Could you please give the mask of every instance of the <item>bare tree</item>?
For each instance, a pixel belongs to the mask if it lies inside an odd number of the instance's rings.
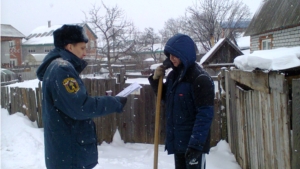
[[[144,52],[146,52],[150,53],[150,55],[154,60],[155,63],[157,63],[159,62],[162,55],[161,52],[161,38],[157,35],[159,34],[155,33],[153,28],[149,27],[150,28],[145,28],[144,33],[143,31],[141,37],[140,35],[140,40],[139,40],[143,47]]]
[[[225,24],[229,26],[230,31],[227,32],[225,36],[235,41],[235,36],[233,34],[238,27],[237,26],[240,22],[244,20],[249,19],[250,13],[249,7],[239,0],[198,0],[194,6],[187,9],[187,13],[190,14],[189,19],[186,20],[186,27],[196,40],[200,42],[206,51],[210,50],[214,43],[222,37],[223,31],[221,26]]]
[[[124,13],[121,9],[119,9],[117,5],[111,8],[107,6],[102,2],[102,7],[104,8],[105,14],[101,14],[100,7],[93,5],[92,9],[89,12],[89,16],[86,21],[91,24],[99,37],[99,41],[100,46],[98,46],[98,50],[100,55],[101,55],[105,58],[107,58],[107,62],[109,71],[109,77],[114,77],[111,65],[117,61],[121,57],[125,55],[131,48],[133,44],[131,40],[132,33],[134,29],[133,24],[126,20]]]
[[[178,33],[188,33],[185,28],[185,22],[183,22],[187,19],[184,17],[180,17],[176,19],[174,19],[172,18],[166,21],[164,25],[164,28],[158,32],[161,34],[162,40],[162,44],[165,44],[169,38],[170,38],[174,35]]]

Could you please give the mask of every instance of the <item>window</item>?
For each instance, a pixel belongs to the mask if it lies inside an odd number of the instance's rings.
[[[264,39],[263,41],[262,39],[261,46],[262,44],[261,49],[264,50],[272,49],[271,44],[271,39]]]
[[[51,51],[53,48],[54,47],[46,46],[48,47],[44,47],[44,51],[47,53]]]
[[[27,52],[31,53],[35,52],[35,49],[31,48],[27,50],[29,51]]]
[[[15,41],[9,41],[9,47],[15,47]]]
[[[93,49],[95,47],[95,43],[92,39],[90,42],[90,48]]]

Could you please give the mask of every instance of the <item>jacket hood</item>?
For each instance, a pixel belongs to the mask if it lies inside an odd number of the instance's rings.
[[[70,62],[74,67],[79,74],[87,65],[87,62],[77,57],[77,56],[70,52],[64,49],[59,48],[55,48],[55,49],[48,53],[44,59],[42,63],[39,67],[36,72],[37,76],[40,81],[43,81],[44,76],[46,71],[48,67],[52,61],[58,58],[61,58]]]
[[[169,58],[171,54],[179,58],[181,61],[183,65],[183,71],[180,76],[184,76],[185,73],[188,68],[195,63],[196,59],[196,53],[195,44],[193,40],[188,36],[183,34],[176,34],[168,40],[165,46],[164,50],[164,54]]]

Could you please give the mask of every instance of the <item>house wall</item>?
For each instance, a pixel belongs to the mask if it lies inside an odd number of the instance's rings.
[[[300,26],[298,26],[291,28],[282,30],[274,31],[262,34],[257,35],[255,36],[251,36],[250,54],[251,53],[257,50],[261,50],[261,40],[268,37],[272,39],[272,49],[283,47],[287,47],[300,46]]]
[[[97,40],[91,31],[85,26],[86,35],[88,36],[89,42],[87,44],[87,56],[96,56],[97,42]]]
[[[22,48],[21,44],[22,38],[8,37],[1,37],[1,43],[3,42],[7,42],[12,41],[14,42],[14,46],[8,46],[9,49],[5,49],[1,47],[1,50],[8,51],[9,51],[9,57],[10,61],[15,61],[15,66],[17,66],[21,65]],[[4,67],[11,67],[10,63],[2,63],[1,61],[1,66]],[[5,48],[7,48],[7,45],[4,45]],[[2,56],[1,57],[2,59]]]
[[[49,53],[50,50],[54,49],[54,45],[48,44],[50,45],[23,45],[22,48],[22,60],[23,62],[26,58],[25,57],[31,53],[38,53],[40,54]]]

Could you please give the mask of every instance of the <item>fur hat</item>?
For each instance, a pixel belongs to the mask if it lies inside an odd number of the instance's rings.
[[[86,35],[84,30],[83,27],[76,25],[63,25],[62,27],[57,29],[53,32],[54,40],[54,45],[55,47],[64,48],[67,44],[83,42],[87,43],[88,41],[87,35]]]

